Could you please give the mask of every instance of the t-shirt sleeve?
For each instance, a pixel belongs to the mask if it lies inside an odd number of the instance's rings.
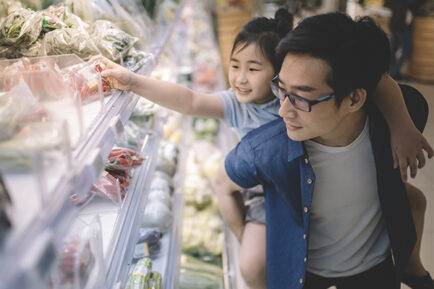
[[[235,95],[232,90],[228,90],[219,92],[218,95],[219,96],[221,101],[222,101],[224,114],[224,122],[227,126],[232,127],[236,127],[238,123],[238,120],[237,115],[239,115],[236,110],[239,105],[236,99]]]
[[[244,188],[250,188],[255,186],[259,184],[259,180],[257,174],[256,167],[254,163],[254,152],[250,145],[249,145],[248,141],[241,141],[227,156],[225,160],[225,168],[226,172],[232,181],[238,185]]]

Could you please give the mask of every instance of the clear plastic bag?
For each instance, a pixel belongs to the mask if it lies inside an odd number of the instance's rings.
[[[13,87],[10,91],[0,92],[0,141],[8,139],[12,137],[16,133],[18,129],[19,123],[24,117],[27,114],[38,106],[37,102],[30,90],[28,86],[24,83]],[[0,82],[5,79],[0,78]]]
[[[79,17],[71,12],[67,5],[63,3],[61,3],[57,5],[53,5],[47,8],[47,9],[43,11],[49,14],[47,15],[53,15],[60,20],[61,20],[64,25],[64,27],[67,27],[77,29],[84,31],[89,31],[87,30],[91,27]]]
[[[42,31],[43,15],[23,8],[18,8],[10,13],[5,19],[2,23],[0,29],[0,45],[30,45],[36,41],[39,37]]]
[[[116,148],[111,151],[109,155],[107,164],[106,165],[106,169],[110,170],[119,171],[123,171],[127,172],[131,169],[137,167],[141,165],[144,159],[140,154],[130,149],[122,148]]]
[[[94,285],[98,282],[102,282],[101,278],[104,274],[102,258],[102,247],[101,226],[98,218],[94,218],[88,223],[81,219],[79,219],[75,222],[69,234],[63,244],[59,252],[59,258],[57,266],[53,270],[51,281],[54,288],[59,289],[95,288],[89,285]]]
[[[91,192],[101,197],[112,201],[115,203],[120,203],[125,196],[125,189],[122,196],[121,191],[120,185],[118,180],[108,172],[104,171],[101,177],[98,179],[97,183],[93,184],[91,188]]]
[[[163,203],[156,201],[149,200],[146,206],[142,223],[143,227],[153,228],[157,228],[163,232],[167,232],[172,223],[172,213],[168,206]]]
[[[46,152],[44,161],[50,162],[60,158],[61,149],[63,142],[61,126],[53,122],[33,122],[25,125],[10,139],[0,142],[0,169],[11,171],[18,168],[18,170],[31,168],[32,162],[32,154],[36,151]]]
[[[123,147],[132,148],[130,149],[136,150],[140,149],[141,146],[144,138],[147,132],[142,128],[137,126],[136,124],[130,121],[128,121],[124,128],[124,132],[122,133],[121,138],[118,144]]]
[[[157,107],[155,104],[143,98],[140,98],[136,105],[132,114],[130,118],[130,120],[140,127],[149,129],[153,126],[153,122]]]
[[[129,51],[134,45],[138,39],[121,30],[115,25],[112,22],[104,20],[97,20],[93,25],[91,35],[101,53],[108,58],[114,61],[120,62],[123,57],[127,56]]]
[[[156,170],[166,172],[169,176],[173,177],[176,171],[177,160],[179,152],[179,150],[175,144],[166,141],[162,141],[159,148],[158,153],[158,157]]]
[[[76,54],[76,55],[85,60],[88,60],[91,56],[100,54],[100,52],[89,35],[85,30],[76,28],[65,28],[52,31],[47,33],[44,38],[44,44],[46,55]]]
[[[151,229],[140,228],[139,237],[136,245],[135,250],[133,257],[135,259],[139,259],[145,257],[149,257],[153,259],[160,255],[161,245],[161,239],[163,235],[162,231]]]
[[[140,70],[143,66],[151,60],[151,54],[132,48],[124,59],[124,66],[130,70],[136,72]]]
[[[65,79],[67,79],[74,91],[76,91],[80,96],[82,103],[88,103],[100,99],[102,92],[99,85],[100,79],[100,75],[86,63],[79,63],[68,67],[62,70],[63,75]]]
[[[150,191],[148,198],[148,200],[154,202],[158,202],[162,203],[168,207],[171,211],[173,204],[172,199],[169,192],[167,191],[154,189]]]

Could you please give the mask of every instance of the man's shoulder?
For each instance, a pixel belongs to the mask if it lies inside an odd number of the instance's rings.
[[[254,149],[259,148],[265,146],[269,147],[271,145],[276,144],[281,145],[281,141],[289,139],[286,133],[286,128],[282,119],[280,118],[273,121],[267,123],[251,131],[245,136],[241,140],[242,142],[246,142]]]

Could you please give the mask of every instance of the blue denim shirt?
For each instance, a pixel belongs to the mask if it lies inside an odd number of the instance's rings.
[[[245,136],[237,146],[230,152],[225,161],[226,172],[233,181],[242,187],[247,188],[262,184],[264,188],[266,199],[266,260],[268,289],[295,288],[302,288],[305,281],[308,241],[309,215],[315,181],[315,177],[307,155],[303,147],[303,143],[294,141],[288,138],[285,125],[282,119],[278,119],[256,129]],[[400,275],[409,257],[416,240],[416,235],[406,191],[398,169],[393,169],[392,154],[390,148],[389,132],[387,126],[378,111],[372,111],[369,115],[370,137],[376,163],[378,191],[381,206],[387,229],[396,266],[397,277],[400,281]]]

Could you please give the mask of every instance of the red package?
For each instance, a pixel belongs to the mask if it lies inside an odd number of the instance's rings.
[[[112,86],[107,78],[101,77],[102,83],[102,89],[104,94],[106,94],[106,92],[110,92],[111,93]],[[104,70],[105,70],[105,66],[102,61],[97,61],[92,64],[94,70],[100,73]]]
[[[73,237],[64,244],[61,250],[59,260],[60,276],[60,284],[63,285],[69,284],[73,284],[79,280],[79,284],[84,287],[95,262],[95,256],[91,250],[89,240],[82,240],[78,235]]]
[[[144,158],[138,153],[132,150],[124,148],[117,149],[113,149],[110,153],[108,158],[108,162],[106,165],[106,169],[113,171],[128,171],[133,168],[137,167],[141,165]]]
[[[125,186],[121,187],[121,183],[113,176],[106,171],[104,171],[102,176],[98,180],[96,184],[92,185],[91,192],[99,196],[112,201],[116,203],[120,202],[125,196]]]

